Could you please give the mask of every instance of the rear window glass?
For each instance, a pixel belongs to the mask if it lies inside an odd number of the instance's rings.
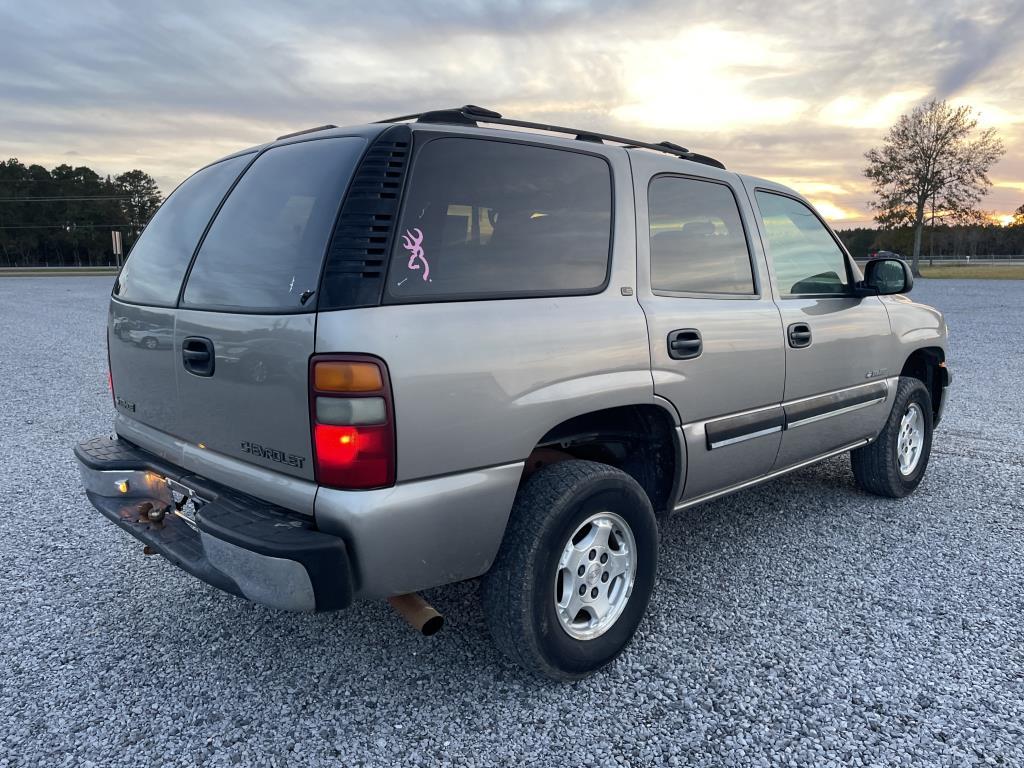
[[[563,295],[597,292],[605,283],[608,266],[612,213],[612,192],[609,166],[602,158],[580,153],[498,141],[445,138],[426,143],[416,159],[391,260],[387,291],[390,301],[422,301],[492,297]]]
[[[122,299],[133,303],[169,307],[176,304],[183,277],[200,238],[216,208],[238,175],[253,157],[249,154],[222,161],[198,171],[182,183],[162,204],[133,248],[115,285],[114,294]]]
[[[654,179],[649,188],[649,216],[652,288],[657,291],[720,294],[754,294],[754,283],[747,243],[736,200],[730,188],[724,184],[681,177],[662,176]]]
[[[219,213],[201,247],[189,277],[183,297],[183,306],[211,309],[269,311],[312,311],[317,302],[309,300],[316,290],[326,245],[350,176],[364,148],[365,140],[353,136],[307,141],[269,149],[255,161],[236,186]]]

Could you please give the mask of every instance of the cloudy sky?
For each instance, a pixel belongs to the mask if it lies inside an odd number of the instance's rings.
[[[984,208],[1003,215],[1024,203],[1024,0],[916,0],[697,2],[520,1],[263,3],[256,0],[152,3],[102,1],[37,3],[0,0],[0,156],[47,165],[84,164],[106,173],[141,167],[156,176],[165,194],[196,167],[220,156],[293,130],[330,122],[341,125],[426,109],[474,103],[514,116],[674,142],[717,157],[733,168],[789,183],[810,197],[834,226],[843,227],[870,222],[863,156],[898,115],[931,96],[975,106],[983,124],[998,127],[1008,152],[991,174],[995,186]]]

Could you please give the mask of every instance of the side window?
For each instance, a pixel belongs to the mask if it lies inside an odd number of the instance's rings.
[[[651,261],[651,286],[653,290],[717,294],[755,294],[754,281],[747,243],[736,200],[730,188],[721,183],[671,176],[662,176],[654,178],[649,186],[648,199]]]
[[[291,311],[312,310],[316,304],[307,300],[316,290],[328,240],[350,176],[365,147],[365,140],[351,136],[304,141],[272,148],[260,155],[239,181],[216,217],[197,255],[183,295],[182,307],[269,311]]]
[[[174,307],[176,303],[182,280],[200,237],[230,186],[253,157],[249,154],[221,161],[200,170],[184,181],[159,208],[134,247],[114,286],[114,295],[129,302],[154,306]]]
[[[845,255],[821,222],[808,206],[790,197],[757,190],[756,196],[763,222],[776,280],[781,295],[845,295],[849,292],[850,280]]]
[[[610,166],[600,157],[574,152],[493,140],[442,138],[428,142],[418,153],[410,179],[388,275],[387,300],[392,302],[595,293],[605,285],[608,268],[612,213]]]

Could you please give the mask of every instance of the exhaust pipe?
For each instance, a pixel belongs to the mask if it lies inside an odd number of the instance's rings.
[[[444,617],[428,603],[417,592],[389,597],[387,600],[391,607],[396,610],[407,623],[425,636],[431,636],[435,634],[443,627]]]

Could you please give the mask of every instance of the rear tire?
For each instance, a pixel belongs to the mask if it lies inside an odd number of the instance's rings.
[[[930,395],[926,386],[917,378],[900,377],[891,412],[881,433],[875,441],[851,452],[851,465],[857,486],[870,493],[891,498],[902,498],[912,493],[921,482],[929,460],[933,426],[933,413]]]
[[[532,671],[562,681],[581,679],[613,661],[631,640],[646,610],[653,589],[658,549],[658,525],[648,496],[632,477],[610,466],[589,461],[567,460],[540,469],[520,486],[500,552],[482,584],[481,600],[494,642],[508,657]]]

